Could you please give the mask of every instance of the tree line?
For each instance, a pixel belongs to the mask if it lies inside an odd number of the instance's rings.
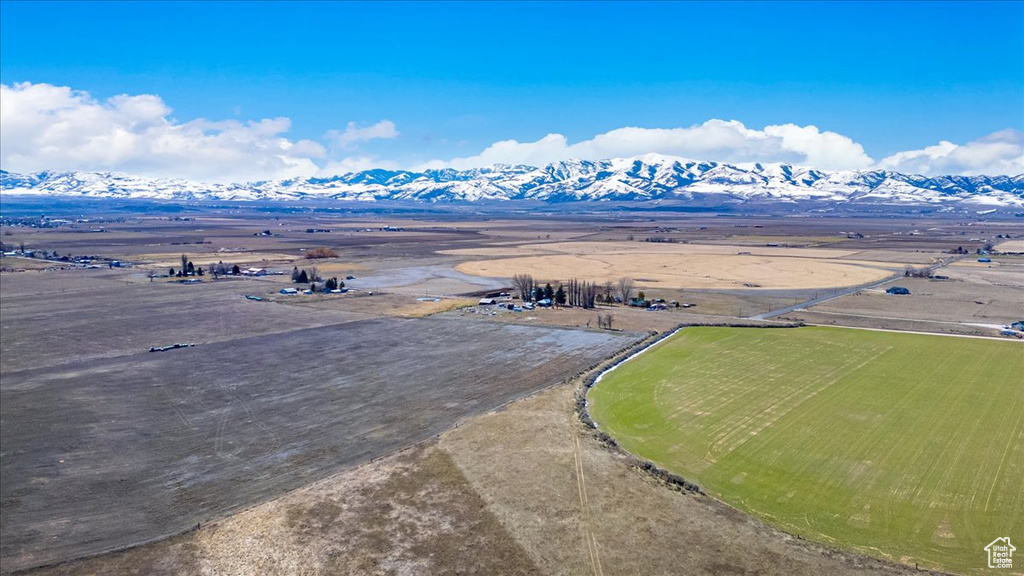
[[[614,282],[608,281],[599,286],[597,283],[573,278],[553,289],[549,282],[543,286],[530,274],[515,274],[512,278],[513,287],[517,291],[524,302],[531,301],[551,300],[554,304],[593,309],[597,303],[612,304],[616,303],[616,296],[622,303],[627,303],[632,299],[635,288],[635,281],[625,276]]]
[[[186,254],[181,254],[181,267],[177,271],[172,265],[168,270],[168,275],[175,277],[198,276],[203,276],[207,273],[201,266],[196,267]],[[209,265],[208,271],[215,279],[221,276],[232,275],[241,275],[241,270],[237,264],[231,265],[225,264],[222,260],[217,263]]]
[[[297,267],[293,267],[291,278],[293,282],[303,284],[310,283],[310,290],[317,291],[317,282],[322,282],[321,290],[325,293],[345,287],[345,283],[336,277],[332,277],[325,280],[319,276],[319,268],[315,264],[310,266],[308,271]]]

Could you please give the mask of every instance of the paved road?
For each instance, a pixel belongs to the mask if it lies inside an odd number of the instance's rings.
[[[894,274],[881,280],[865,284],[844,288],[838,288],[823,295],[789,306],[764,313],[747,317],[751,319],[762,320],[768,319],[788,313],[801,308],[807,308],[837,298],[853,293],[860,290],[876,288],[903,276],[903,274]]]
[[[845,288],[838,288],[831,292],[796,304],[761,314],[747,317],[751,319],[762,320],[768,319],[788,313],[800,308],[808,308],[836,298],[850,294],[860,290],[876,288],[904,276],[902,273],[897,273],[878,281]],[[960,255],[948,261],[928,267],[931,272],[948,265],[960,259]]]

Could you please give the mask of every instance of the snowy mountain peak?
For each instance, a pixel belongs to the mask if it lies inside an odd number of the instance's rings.
[[[733,165],[654,154],[597,161],[563,160],[542,167],[501,165],[469,170],[441,169],[414,171],[375,169],[333,176],[231,184],[207,184],[178,179],[156,179],[104,172],[43,171],[33,174],[17,174],[0,170],[0,192],[6,194],[52,195],[109,198],[145,198],[169,200],[277,200],[326,199],[367,201],[406,200],[430,202],[454,202],[532,200],[551,202],[584,201],[677,201],[710,205],[812,201],[870,204],[926,205],[930,204],[996,207],[1024,207],[1024,176],[947,176],[929,177],[884,171],[826,171],[786,164],[756,163]]]

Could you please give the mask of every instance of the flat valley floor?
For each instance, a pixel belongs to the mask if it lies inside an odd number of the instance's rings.
[[[574,392],[583,371],[680,324],[758,323],[757,316],[788,309],[783,318],[816,323],[998,337],[1003,324],[1024,318],[1024,256],[1000,253],[985,265],[951,248],[973,252],[998,236],[1011,249],[1023,234],[1017,221],[985,222],[938,218],[787,217],[611,211],[572,215],[547,208],[535,215],[419,209],[161,206],[150,212],[118,204],[25,205],[22,217],[7,219],[18,206],[4,198],[3,250],[23,245],[49,258],[3,257],[0,274],[0,571],[45,574],[675,574],[914,574],[914,568],[803,541],[708,497],[678,492],[636,468],[634,459],[599,442],[574,414]],[[513,291],[507,272],[530,273],[555,285],[572,277],[603,283],[630,274],[647,297],[688,304],[660,312],[620,305],[515,311],[476,304],[484,294]],[[184,255],[208,271],[215,262],[267,269],[271,274],[182,284],[166,274]],[[293,266],[346,280],[347,294],[282,295]],[[903,279],[906,266],[934,266],[946,279]],[[40,210],[69,220],[59,227],[39,226]],[[894,284],[910,286],[910,297],[888,297],[883,289]],[[320,260],[305,257],[318,246],[336,254]],[[597,316],[615,317],[613,330],[598,329]],[[174,342],[195,345],[149,353]]]

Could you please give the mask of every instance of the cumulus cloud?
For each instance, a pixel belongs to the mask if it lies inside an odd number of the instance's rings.
[[[20,83],[12,85],[0,84],[0,167],[17,173],[50,169],[123,172],[154,177],[180,177],[200,181],[231,182],[331,175],[377,168],[399,169],[399,162],[366,153],[360,145],[376,140],[397,138],[400,134],[394,122],[386,120],[362,126],[350,121],[344,130],[328,130],[322,137],[330,152],[319,141],[285,138],[292,125],[286,117],[247,121],[197,119],[181,123],[172,117],[172,109],[157,95],[119,95],[101,101],[84,92],[47,84]],[[685,128],[618,128],[575,143],[554,132],[532,142],[505,140],[493,143],[476,155],[428,162],[413,169],[450,167],[464,169],[503,164],[542,165],[568,159],[597,160],[654,153],[727,163],[782,162],[824,169],[882,169],[929,175],[952,174],[1024,174],[1024,132],[1007,129],[961,145],[946,141],[920,149],[898,152],[876,162],[852,138],[811,125],[779,124],[753,129],[736,120],[715,119]]]
[[[389,120],[383,120],[372,125],[360,128],[355,122],[349,122],[344,131],[333,130],[327,131],[326,138],[334,144],[342,148],[349,148],[356,144],[377,139],[391,139],[396,138],[399,134],[394,123]]]
[[[564,135],[550,134],[534,142],[503,141],[492,144],[478,155],[428,163],[428,167],[476,168],[498,163],[537,165],[568,159],[596,160],[619,157],[629,157],[653,153],[730,163],[753,162],[785,162],[827,169],[867,168],[873,163],[860,144],[838,133],[819,130],[816,126],[771,125],[759,130],[746,127],[741,121],[712,119],[702,124],[684,128],[646,128],[626,127],[599,134],[588,140],[570,144]]]
[[[6,171],[27,172],[49,169],[116,171],[155,177],[182,177],[196,180],[221,182],[271,179],[314,175],[320,168],[314,160],[326,156],[323,145],[311,140],[292,141],[282,136],[292,127],[289,118],[276,118],[245,122],[198,119],[181,123],[171,117],[172,110],[156,95],[120,95],[101,101],[84,92],[47,84],[18,83],[11,86],[0,83],[0,163]]]
[[[898,152],[883,159],[878,163],[878,168],[900,172],[929,175],[951,174],[972,175],[1016,175],[1024,173],[1024,132],[1007,128],[963,145],[959,145],[946,141],[918,150]]]
[[[393,161],[385,160],[373,155],[356,155],[343,158],[340,160],[327,162],[317,175],[324,177],[375,169],[380,169],[397,170],[401,168],[399,164]]]

